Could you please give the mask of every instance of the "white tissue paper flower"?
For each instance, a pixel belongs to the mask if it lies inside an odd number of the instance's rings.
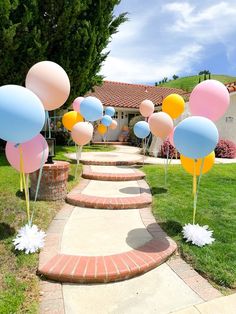
[[[31,226],[27,224],[19,230],[17,235],[13,242],[15,246],[15,249],[20,250],[25,250],[25,254],[33,253],[37,251],[44,246],[44,239],[46,235],[47,234],[43,231],[38,229],[39,228],[35,225]]]
[[[211,244],[216,240],[212,237],[213,231],[209,230],[208,231],[208,226],[206,225],[202,227],[197,224],[187,224],[183,227],[182,234],[183,232],[183,236],[186,240],[186,242],[192,242],[192,244],[202,247],[207,244]]]

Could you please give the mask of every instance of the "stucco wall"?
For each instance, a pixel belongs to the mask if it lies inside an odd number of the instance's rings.
[[[230,140],[236,143],[236,92],[235,94],[231,94],[230,101],[230,105],[226,113],[220,120],[216,122],[216,125],[218,129],[220,136],[220,138]]]

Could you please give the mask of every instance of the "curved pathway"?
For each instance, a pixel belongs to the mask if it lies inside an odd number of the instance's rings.
[[[154,313],[166,313],[199,303],[218,295],[218,291],[212,288],[208,283],[186,264],[179,259],[163,264],[176,250],[176,243],[165,234],[155,220],[151,212],[150,207],[152,200],[149,188],[144,179],[145,174],[133,167],[121,166],[118,158],[117,165],[105,166],[107,161],[100,165],[84,166],[82,178],[80,184],[68,194],[65,205],[53,220],[47,232],[45,247],[41,252],[38,272],[46,278],[41,287],[42,292],[41,313],[64,313],[68,314],[79,313]],[[201,288],[192,286],[188,279],[195,276],[199,279]],[[169,294],[173,294],[174,302],[169,302]],[[131,304],[125,302],[126,297],[131,298]],[[106,295],[106,288],[111,291],[111,295]],[[134,295],[135,291],[140,291],[140,296]],[[147,291],[143,294],[141,291],[145,286]],[[93,282],[93,286],[87,285],[80,285]],[[184,268],[184,275],[182,280],[181,273]],[[100,285],[110,282],[109,286]]]

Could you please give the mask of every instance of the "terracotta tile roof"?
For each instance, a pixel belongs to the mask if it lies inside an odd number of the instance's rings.
[[[117,82],[109,81],[104,81],[102,86],[98,86],[94,88],[94,92],[90,92],[85,95],[88,96],[94,96],[101,100],[102,103],[106,106],[120,107],[129,108],[133,108],[138,109],[140,104],[143,100],[148,99],[152,101],[156,106],[161,105],[164,98],[170,94],[175,93],[185,96],[187,93],[180,89],[163,87],[149,86],[150,85],[133,84]]]

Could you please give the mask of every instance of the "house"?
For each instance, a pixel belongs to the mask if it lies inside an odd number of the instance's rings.
[[[146,99],[150,100],[154,103],[156,111],[160,107],[164,98],[170,94],[175,93],[185,96],[186,92],[180,89],[161,87],[152,86],[139,84],[133,84],[109,81],[104,81],[103,85],[95,87],[94,91],[86,94],[85,96],[92,96],[96,97],[101,100],[105,108],[108,106],[114,107],[116,111],[116,114],[114,118],[118,123],[116,130],[109,130],[106,135],[106,141],[118,141],[119,136],[125,126],[128,126],[130,121],[134,116],[139,115],[139,106],[142,101]],[[102,137],[96,132],[94,138],[95,141],[101,141]]]

